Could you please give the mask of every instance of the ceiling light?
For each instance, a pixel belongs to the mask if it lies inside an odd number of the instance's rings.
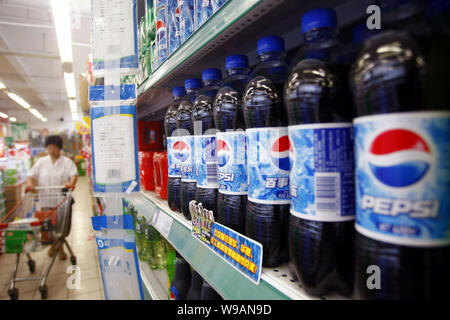
[[[0,90],[7,88],[6,87],[1,81],[0,84]]]
[[[30,104],[28,103],[23,99],[17,95],[13,93],[9,92],[6,94],[13,100],[20,105],[26,109],[30,109]]]
[[[40,119],[44,122],[47,122],[47,118],[43,117]]]
[[[8,118],[8,115],[2,112],[0,112],[0,117],[2,118],[6,118],[4,119]]]
[[[43,117],[43,116],[37,109],[33,108],[29,110],[31,114],[32,114],[39,119],[42,119]]]
[[[68,1],[66,0],[51,0],[51,5],[53,17],[58,42],[58,46],[61,62],[73,62],[72,49],[71,24]]]
[[[78,121],[79,120],[78,117],[78,113],[77,112],[73,112],[72,115],[73,122],[74,121]]]
[[[11,117],[8,119],[12,122],[16,122],[18,120],[14,117]]]
[[[72,113],[76,113],[77,111],[77,101],[73,99],[70,99],[69,101],[70,109]]]
[[[67,92],[69,99],[72,98],[76,98],[75,81],[75,77],[73,73],[64,73],[64,78]]]

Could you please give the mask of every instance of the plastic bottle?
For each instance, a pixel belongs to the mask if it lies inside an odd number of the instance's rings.
[[[248,198],[246,216],[246,235],[263,244],[263,266],[274,267],[288,259],[287,232],[289,213],[289,173],[291,165],[289,155],[290,146],[287,127],[287,118],[283,100],[283,87],[287,74],[287,65],[285,59],[284,41],[281,37],[271,36],[259,39],[257,51],[259,62],[251,74],[243,98],[243,110],[247,137]]]
[[[306,56],[294,66],[286,82],[285,91],[285,103],[289,118],[289,136],[292,146],[294,164],[290,173],[291,205],[289,223],[289,237],[290,261],[294,264],[296,275],[301,281],[304,288],[310,295],[321,296],[334,289],[345,296],[349,296],[353,290],[354,242],[354,221],[355,215],[354,202],[353,133],[351,113],[353,109],[347,84],[349,65],[340,64],[344,59],[339,55],[344,53],[343,47],[336,38],[337,32],[336,14],[333,9],[324,8],[309,11],[302,17],[302,31],[306,42],[302,50]]]
[[[192,270],[191,284],[189,290],[187,294],[187,300],[200,300],[201,296],[201,292],[203,283],[203,278],[194,270]]]
[[[164,239],[163,241],[166,249],[166,267],[168,286],[169,298],[170,300],[170,288],[174,278],[175,273],[176,259],[176,252],[174,248]]]
[[[197,179],[196,194],[196,201],[203,203],[203,208],[213,211],[215,220],[217,219],[217,191],[218,185],[217,180],[216,141],[215,128],[213,116],[213,103],[222,78],[220,69],[205,69],[202,73],[202,78],[203,86],[194,102],[193,106],[192,119],[194,123],[194,141],[196,153],[195,160],[195,166]]]
[[[195,155],[194,142],[194,128],[192,120],[192,112],[193,106],[192,104],[196,97],[202,85],[201,80],[193,78],[185,80],[185,86],[187,94],[181,101],[177,113],[177,128],[185,130],[186,132],[181,132],[182,136],[182,140],[188,147],[190,151],[187,158],[182,160],[181,174],[182,172],[181,185],[181,198],[180,207],[183,214],[186,218],[190,220],[189,203],[191,200],[195,200],[196,184],[196,176],[194,159]]]
[[[226,57],[226,69],[228,76],[223,82],[216,96],[213,109],[215,125],[218,130],[217,135],[217,146],[218,180],[219,186],[217,204],[217,208],[218,222],[233,229],[234,230],[243,234],[245,233],[245,216],[248,190],[247,179],[246,142],[245,128],[242,110],[242,95],[245,89],[247,82],[249,70],[249,65],[247,56],[243,55],[234,55]]]
[[[223,300],[223,298],[211,287],[207,281],[203,281],[203,282],[201,290],[201,294],[200,299],[203,300]]]
[[[167,145],[168,167],[169,173],[167,194],[168,204],[171,209],[176,211],[180,211],[180,197],[181,175],[181,161],[186,158],[188,154],[186,154],[187,148],[183,141],[182,142],[178,136],[175,136],[177,127],[176,124],[176,119],[178,107],[181,100],[186,93],[184,87],[174,87],[173,90],[174,101],[169,107],[164,118],[165,132],[167,139]]]
[[[175,275],[172,282],[170,290],[171,294],[171,299],[176,300],[186,300],[191,281],[191,272],[190,265],[176,252],[176,256]]]
[[[450,138],[450,99],[448,85],[450,46],[448,30],[433,27],[432,21],[423,19],[423,3],[419,1],[384,1],[384,31],[367,40],[352,68],[351,79],[358,117],[354,122],[355,131],[356,221],[356,272],[355,284],[357,296],[366,299],[450,299],[450,219],[449,200],[450,154],[448,142]],[[373,280],[367,279],[373,274]]]

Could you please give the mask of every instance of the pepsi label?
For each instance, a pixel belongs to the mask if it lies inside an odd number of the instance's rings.
[[[292,144],[292,151],[293,165],[290,175],[291,214],[303,219],[334,222],[353,220],[355,215],[354,206],[354,178],[353,129],[351,123],[324,123],[289,126],[289,137]]]
[[[167,137],[167,145],[168,167],[168,176],[175,178],[181,178],[181,170],[182,164],[181,166],[182,161],[186,156],[184,150],[187,149],[187,145],[181,139],[181,137]]]
[[[163,6],[156,9],[156,36],[157,52],[158,50],[157,57],[158,65],[165,61],[167,57],[168,53],[168,41],[167,36],[168,32],[167,25],[167,15],[166,6]]]
[[[203,135],[201,136],[194,136],[195,160],[196,177],[197,181],[197,187],[204,188],[218,188],[217,177],[216,143],[216,135]]]
[[[248,171],[248,198],[251,202],[266,204],[290,204],[289,187],[289,172],[291,168],[292,162],[289,154],[291,147],[288,135],[288,129],[285,127],[278,127],[274,128],[254,128],[246,130],[248,145],[247,151]]]
[[[355,135],[356,183],[356,230],[371,239],[407,246],[437,246],[450,244],[450,210],[449,206],[450,166],[450,112],[412,112],[362,117],[354,120]]]
[[[217,156],[218,174],[219,192],[225,194],[245,195],[248,193],[247,174],[247,148],[246,133],[243,131],[237,131],[233,132],[219,132],[216,134],[217,138]]]
[[[194,182],[196,181],[194,161],[194,140],[193,136],[184,136],[179,139],[184,143],[183,147],[186,148],[182,150],[184,156],[181,160],[181,181],[186,182]]]

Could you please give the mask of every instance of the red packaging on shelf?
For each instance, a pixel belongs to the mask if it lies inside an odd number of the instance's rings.
[[[138,151],[157,150],[163,148],[162,133],[162,127],[161,122],[157,121],[146,121],[138,120]]]
[[[138,157],[139,157],[140,177],[141,186],[148,191],[155,191],[155,183],[153,163],[153,157],[155,153],[154,151],[140,151]]]
[[[154,172],[155,184],[155,191],[158,196],[163,199],[167,200],[167,196],[168,174],[168,165],[167,152],[158,152],[154,154],[153,161]]]

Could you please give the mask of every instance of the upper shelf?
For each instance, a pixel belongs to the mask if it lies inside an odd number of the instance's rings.
[[[152,192],[144,192],[138,194],[125,196],[126,198],[135,209],[149,221],[153,220],[156,211],[166,215],[166,219],[171,221],[170,228],[163,230],[156,224],[156,228],[189,263],[224,299],[243,300],[249,299],[264,300],[275,300],[286,299],[301,300],[324,299],[343,299],[335,295],[318,298],[309,296],[301,287],[298,281],[292,278],[287,264],[276,268],[263,268],[260,282],[258,286],[243,275],[213,251],[191,235],[192,229],[190,221],[186,220],[182,214],[174,212],[167,206],[167,202],[160,199]]]
[[[320,7],[334,7],[337,13],[339,27],[347,26],[354,24],[365,15],[366,9],[371,0],[317,0],[313,2],[296,0],[230,0],[217,12],[186,41],[138,87],[138,119],[162,120],[165,108],[172,102],[171,87],[184,85],[184,79],[191,77],[201,78],[201,71],[206,68],[220,68],[225,76],[224,64],[226,56],[233,54],[246,54],[249,58],[250,66],[256,65],[257,60],[256,50],[257,40],[262,37],[269,35],[279,35],[284,37],[287,51],[296,51],[302,42],[301,27],[301,17],[308,10]]]

